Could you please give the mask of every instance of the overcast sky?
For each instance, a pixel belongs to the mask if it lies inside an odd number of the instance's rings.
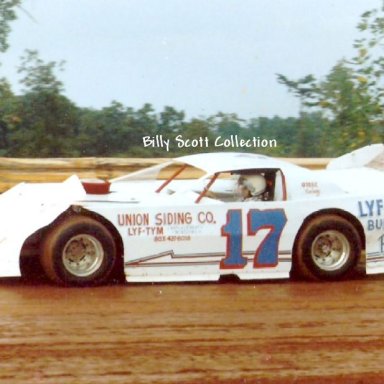
[[[1,56],[0,75],[10,79],[15,91],[19,92],[17,68],[24,49],[37,49],[44,60],[66,61],[65,71],[59,75],[64,82],[66,95],[80,106],[100,108],[115,100],[136,108],[147,102],[152,103],[158,111],[168,104],[184,111],[188,117],[207,116],[218,112],[235,113],[244,118],[279,115],[297,115],[298,103],[276,79],[276,73],[282,73],[295,78],[311,73],[323,77],[339,59],[353,56],[352,42],[357,37],[356,24],[364,11],[380,6],[382,0],[153,0],[23,0],[23,7],[28,13],[18,11],[19,17],[12,25],[9,50]]]

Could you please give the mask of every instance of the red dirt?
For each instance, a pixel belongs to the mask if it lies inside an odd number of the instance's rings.
[[[384,278],[375,277],[335,283],[281,282],[186,284],[127,285],[80,289],[61,288],[43,284],[26,284],[14,279],[0,279],[0,383],[74,383],[78,384],[153,383],[242,383],[380,383],[384,382]]]

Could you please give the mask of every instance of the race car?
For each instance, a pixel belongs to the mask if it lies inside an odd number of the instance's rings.
[[[366,273],[384,273],[384,207],[383,196],[384,176],[381,169],[384,146],[380,144],[364,148],[332,161],[327,170],[317,171],[309,170],[275,158],[249,153],[207,153],[185,156],[110,181],[80,180],[75,176],[62,183],[38,184],[19,184],[0,196],[0,210],[3,214],[0,227],[0,276],[20,276],[24,265],[39,265],[49,279],[58,284],[70,286],[96,285],[108,282],[116,268],[123,271],[127,282],[214,281],[225,275],[234,275],[243,280],[288,278],[293,274],[307,279],[324,280],[338,280],[349,276],[354,272],[359,261],[364,260]]]

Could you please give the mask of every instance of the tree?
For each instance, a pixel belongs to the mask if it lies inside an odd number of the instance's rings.
[[[16,7],[20,6],[21,0],[1,0],[0,3],[0,52],[5,52],[9,46],[8,43],[8,37],[10,30],[10,23],[16,19],[16,15],[15,10]]]
[[[330,115],[332,119],[329,137],[335,152],[340,153],[340,149],[344,151],[351,150],[370,143],[376,139],[376,133],[372,125],[372,120],[374,116],[375,103],[369,94],[367,88],[361,86],[355,81],[356,75],[352,68],[351,68],[342,61],[334,66],[321,85],[322,91],[320,95],[319,102],[320,107],[327,111]]]
[[[221,136],[225,137],[229,137],[232,135],[241,135],[243,129],[242,125],[244,122],[244,120],[239,118],[236,113],[227,114],[220,112],[213,116],[208,119],[211,125],[211,129]]]
[[[38,52],[35,50],[26,50],[25,55],[21,57],[21,64],[18,69],[18,72],[24,74],[24,77],[20,81],[25,87],[25,91],[28,92],[52,94],[60,94],[63,90],[63,85],[61,81],[57,79],[56,71],[57,72],[63,71],[64,67],[64,61],[56,62],[53,61],[49,62],[44,62],[39,56]]]
[[[316,78],[312,75],[307,75],[304,77],[297,80],[288,79],[287,77],[281,74],[277,74],[278,82],[288,87],[289,92],[292,92],[295,96],[299,98],[300,102],[300,112],[302,112],[305,107],[309,107],[317,105],[317,95],[319,91]]]
[[[328,139],[325,150],[331,157],[373,142],[382,141],[383,127],[384,90],[383,86],[384,64],[384,57],[382,53],[382,47],[384,39],[384,7],[366,12],[362,16],[357,28],[363,37],[355,40],[354,46],[357,50],[356,56],[350,60],[340,60],[323,80],[317,80],[312,74],[295,81],[281,74],[277,75],[278,81],[284,85],[300,99],[301,113],[307,108],[321,111],[324,117],[329,120],[329,124],[324,124],[324,131],[319,132],[319,142],[325,143],[324,137]],[[304,145],[308,127],[303,124],[301,128]]]
[[[160,116],[157,133],[162,134],[168,135],[172,135],[176,132],[182,130],[184,122],[185,115],[184,111],[178,111],[174,108],[169,106],[165,106],[163,111],[160,114]]]
[[[184,123],[182,129],[178,130],[177,134],[181,134],[184,140],[188,139],[192,140],[197,139],[201,137],[203,138],[207,137],[209,142],[212,143],[213,141],[213,134],[210,128],[209,121],[202,119],[194,118],[190,121]],[[183,155],[187,153],[192,153],[205,152],[209,150],[214,151],[213,147],[209,149],[202,147],[198,147],[194,148],[190,147],[188,148],[181,148],[175,151],[175,155]]]
[[[9,83],[5,79],[1,79],[0,82],[0,155],[5,156],[9,154],[9,137],[10,133],[17,125],[21,121],[18,113],[18,100],[15,96],[12,91]]]
[[[384,67],[384,59],[382,51],[384,40],[384,1],[382,7],[368,11],[362,14],[360,21],[357,27],[360,33],[361,38],[355,40],[354,47],[357,52],[350,62],[356,72],[356,76],[357,84],[368,93],[376,105],[372,109],[371,114],[382,119],[384,103],[384,87],[383,83]]]
[[[133,129],[131,126],[131,109],[126,107],[119,102],[113,101],[110,106],[102,108],[101,110],[85,109],[81,111],[80,124],[80,133],[78,143],[78,147],[82,155],[91,156],[108,156],[112,153],[115,155],[123,155],[128,153],[133,139]]]
[[[27,51],[23,58],[19,70],[24,76],[20,82],[25,86],[23,95],[19,97],[18,105],[20,121],[10,133],[10,145],[9,152],[15,156],[38,156],[43,157],[76,155],[77,153],[73,145],[74,137],[77,133],[78,125],[78,112],[76,106],[62,94],[63,88],[62,83],[57,79],[55,71],[62,68],[62,63],[50,62],[46,63],[40,59],[36,51]]]
[[[296,142],[296,138],[298,123],[298,118],[286,118],[286,119],[276,116],[270,118],[266,117],[252,118],[247,124],[245,132],[246,132],[246,138],[258,137],[261,139],[276,139],[278,144],[276,148],[267,148],[265,149],[261,148],[257,149],[257,152],[280,156],[282,155],[287,156],[293,153],[293,147]]]

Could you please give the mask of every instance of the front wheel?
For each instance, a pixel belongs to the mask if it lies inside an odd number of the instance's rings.
[[[355,227],[345,219],[336,215],[322,215],[310,221],[302,230],[299,235],[295,249],[293,260],[293,265],[294,271],[302,277],[319,280],[335,280],[343,278],[349,275],[354,271],[359,259],[361,252],[361,242],[359,234]]]
[[[116,262],[116,248],[114,240],[112,236],[109,232],[101,223],[94,219],[89,217],[79,215],[69,217],[53,226],[53,228],[46,233],[43,240],[41,250],[41,263],[45,272],[50,279],[57,283],[64,285],[80,286],[101,284],[107,280]]]

